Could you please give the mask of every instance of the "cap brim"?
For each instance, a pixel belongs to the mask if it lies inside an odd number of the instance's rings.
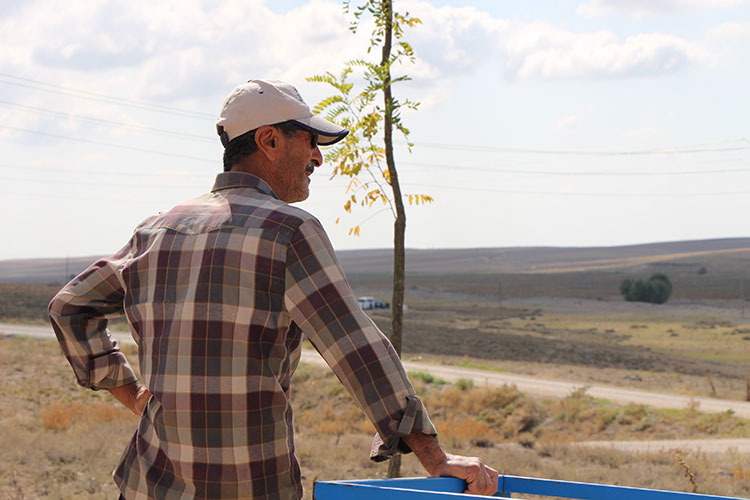
[[[291,120],[303,128],[318,134],[318,144],[324,146],[333,145],[345,137],[350,131],[333,123],[317,115],[313,115],[308,118]]]

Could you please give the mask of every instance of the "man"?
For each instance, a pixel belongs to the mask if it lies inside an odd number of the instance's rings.
[[[255,79],[234,89],[225,101],[216,128],[225,147],[223,174],[219,174],[211,192],[142,222],[122,250],[93,264],[58,293],[49,306],[54,330],[81,386],[107,390],[142,419],[113,476],[124,499],[243,498],[296,499],[302,496],[299,465],[294,454],[293,420],[289,397],[291,375],[299,362],[302,333],[311,341],[378,430],[370,457],[378,462],[400,452],[413,451],[432,476],[451,475],[467,479],[469,492],[491,494],[497,490],[497,473],[477,459],[446,454],[437,443],[436,432],[390,343],[358,306],[321,224],[309,214],[288,204],[308,198],[309,176],[323,161],[318,145],[331,145],[349,132],[313,114],[292,85]],[[107,331],[107,317],[125,314],[137,343],[143,386]]]

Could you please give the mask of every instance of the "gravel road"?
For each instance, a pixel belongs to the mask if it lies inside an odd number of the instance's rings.
[[[516,386],[520,391],[543,397],[562,398],[574,390],[580,388],[582,384],[568,381],[527,376],[409,361],[405,361],[404,365],[407,371],[425,371],[451,382],[464,378],[474,379],[475,385],[487,385],[500,386],[508,384]],[[657,408],[684,408],[697,403],[699,411],[715,413],[731,410],[738,416],[750,419],[750,402],[735,401],[710,398],[693,398],[686,396],[629,389],[613,386],[593,384],[588,386],[587,395],[623,404],[632,403],[643,404]],[[601,441],[580,443],[587,446],[602,446],[628,450],[651,451],[662,449],[693,449],[707,452],[726,451],[734,449],[742,453],[750,453],[750,439],[717,439],[713,440],[649,441]],[[51,327],[8,324],[0,323],[0,334],[9,335],[22,335],[46,339],[55,338]],[[324,361],[315,350],[303,350],[301,361],[318,365],[325,365]],[[135,344],[128,332],[112,332],[113,337],[123,344]]]

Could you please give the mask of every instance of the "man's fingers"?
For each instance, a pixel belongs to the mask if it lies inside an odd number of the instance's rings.
[[[434,469],[431,473],[434,477],[443,476],[451,476],[460,478],[465,480],[467,484],[466,493],[477,495],[494,495],[498,489],[498,472],[494,469],[485,465],[481,459],[477,457],[466,457],[454,455],[447,455],[447,458]]]
[[[491,467],[487,466],[488,471],[490,480],[490,489],[493,491],[489,494],[495,494],[498,490],[498,481],[499,475],[498,471]]]
[[[486,474],[480,470],[477,474],[475,478],[468,484],[468,489],[469,493],[476,494],[484,494],[486,487],[486,482],[485,478]]]
[[[468,482],[468,487],[466,492],[471,494],[494,495],[497,491],[498,472],[480,462],[478,471],[473,479]]]

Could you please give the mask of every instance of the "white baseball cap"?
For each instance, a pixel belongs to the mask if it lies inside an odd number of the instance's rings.
[[[218,133],[225,148],[229,141],[245,133],[263,126],[292,121],[302,128],[318,134],[318,145],[332,145],[345,137],[349,131],[313,113],[297,91],[292,85],[279,81],[255,79],[234,88],[225,100],[216,125]]]

